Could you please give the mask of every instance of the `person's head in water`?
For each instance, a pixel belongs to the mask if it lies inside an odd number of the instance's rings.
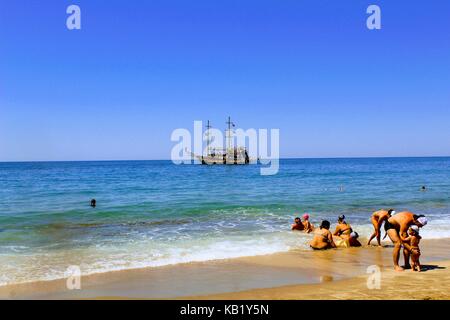
[[[328,230],[330,227],[330,222],[326,220],[323,220],[320,225],[320,229],[324,229]]]
[[[427,190],[426,189],[426,186],[422,186],[421,189],[423,191]]]
[[[96,207],[96,200],[94,199],[92,199],[90,203],[91,207]]]
[[[338,223],[344,223],[345,221],[345,215],[340,215],[338,218]]]
[[[300,217],[296,217],[294,221],[296,225],[297,224],[300,224],[301,222],[301,221]]]
[[[310,220],[309,219],[309,215],[310,214],[306,213],[303,215],[303,219],[306,221]]]

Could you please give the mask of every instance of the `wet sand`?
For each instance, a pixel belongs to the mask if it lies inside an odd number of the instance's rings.
[[[375,246],[324,251],[297,250],[271,255],[173,265],[161,267],[118,271],[86,276],[81,277],[81,290],[67,290],[66,279],[11,285],[0,287],[0,298],[7,299],[185,299],[380,299],[450,299],[450,239],[423,240],[421,244],[422,252],[421,263],[427,267],[424,272],[419,273],[408,270],[397,272],[392,271],[392,247],[385,242],[387,246],[380,248]],[[367,286],[368,272],[367,267],[377,265],[381,270],[381,289],[369,290]]]
[[[331,300],[409,300],[413,299],[420,300],[450,300],[450,260],[448,261],[441,261],[424,265],[424,270],[420,273],[409,270],[402,272],[398,272],[391,270],[383,270],[380,275],[380,283],[379,287],[374,286],[374,282],[367,275],[354,277],[349,279],[325,282],[320,284],[310,284],[291,286],[287,286],[265,289],[258,289],[241,292],[195,297],[189,297],[189,299],[204,300],[212,299],[217,300],[245,300],[249,299],[264,300],[276,300],[280,299],[299,300],[318,300],[322,299]]]

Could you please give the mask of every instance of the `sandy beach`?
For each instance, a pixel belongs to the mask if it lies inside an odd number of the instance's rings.
[[[250,290],[242,292],[195,297],[191,299],[231,300],[248,300],[252,299],[261,300],[276,300],[280,299],[297,300],[319,300],[323,299],[330,300],[446,300],[450,299],[450,274],[448,270],[450,267],[450,260],[426,264],[424,272],[411,274],[413,273],[409,271],[399,273],[392,270],[384,270],[381,276],[381,288],[369,289],[367,285],[368,279],[367,275],[337,281],[333,281],[316,284],[277,287],[275,288]]]
[[[11,285],[0,287],[0,298],[5,299],[450,299],[450,239],[424,240],[422,245],[424,272],[419,273],[408,270],[401,272],[393,272],[391,258],[392,248],[386,241],[384,247],[367,246],[360,248],[340,249],[321,252],[297,250],[269,255],[183,264],[154,268],[148,268],[119,271],[83,276],[81,280],[82,286],[81,290],[67,290],[66,279]],[[381,271],[381,288],[371,290],[367,288],[368,266],[377,265]]]
[[[138,300],[147,316],[173,318],[275,317],[287,312],[299,317],[307,310],[327,316],[361,316],[344,300],[382,300],[382,307],[370,307],[365,312],[377,311],[378,317],[392,316],[389,300],[413,300],[397,311],[415,315],[419,300],[450,300],[450,58],[450,0],[424,1],[123,1],[46,1],[0,1],[0,266],[0,300],[36,300],[40,306],[62,300],[71,305],[86,300],[102,301],[100,312],[120,310],[126,318],[132,314],[116,300]],[[413,270],[421,253],[422,272]],[[215,311],[202,305],[217,305]],[[327,310],[321,305],[338,305]],[[54,310],[44,306],[41,313]]]

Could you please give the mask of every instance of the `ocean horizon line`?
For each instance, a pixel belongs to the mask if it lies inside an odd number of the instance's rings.
[[[450,158],[450,155],[437,155],[433,156],[359,156],[347,157],[341,156],[329,157],[284,157],[278,159],[280,160],[323,160],[346,159],[412,159],[435,158]],[[15,163],[54,163],[93,162],[138,162],[161,161],[173,161],[170,159],[103,159],[99,160],[17,160],[9,161],[0,160],[0,164]],[[271,160],[269,159],[263,159],[266,160]]]

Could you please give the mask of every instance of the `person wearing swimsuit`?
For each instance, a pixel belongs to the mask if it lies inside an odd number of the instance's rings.
[[[295,230],[302,231],[304,230],[304,226],[299,217],[296,217],[294,221],[294,224],[291,225],[291,230]]]
[[[421,238],[419,234],[419,227],[416,225],[412,225],[408,230],[409,237],[406,238],[404,242],[409,244],[410,246],[411,259],[412,269],[414,271],[421,271],[421,267],[419,258],[421,254],[420,251],[419,245]]]
[[[304,231],[307,233],[314,231],[314,227],[309,221],[309,214],[305,213],[303,216],[303,220],[302,222],[304,227]]]
[[[402,271],[405,269],[399,266],[400,252],[401,248],[403,247],[404,260],[405,264],[405,268],[411,268],[409,261],[411,248],[409,243],[404,242],[407,238],[407,233],[410,226],[415,225],[421,228],[427,224],[427,219],[422,215],[417,215],[411,212],[401,212],[390,217],[385,223],[385,230],[394,245],[393,255],[394,269],[397,271]]]
[[[325,220],[320,223],[319,229],[314,230],[314,237],[310,243],[310,247],[315,250],[323,250],[332,248],[336,248],[336,246],[333,240],[333,236],[329,230],[330,226],[330,222],[326,220]]]
[[[334,233],[332,234],[335,236],[337,236],[345,240],[348,240],[350,237],[350,235],[352,232],[353,231],[350,225],[345,221],[345,217],[346,216],[342,215],[338,217],[338,225],[337,225]]]
[[[374,232],[370,237],[367,244],[370,245],[371,241],[376,237],[378,245],[379,246],[381,246],[381,232],[380,232],[382,224],[393,215],[395,214],[395,210],[391,209],[387,211],[385,210],[380,210],[373,213],[371,217],[371,221],[373,225],[374,229]]]

